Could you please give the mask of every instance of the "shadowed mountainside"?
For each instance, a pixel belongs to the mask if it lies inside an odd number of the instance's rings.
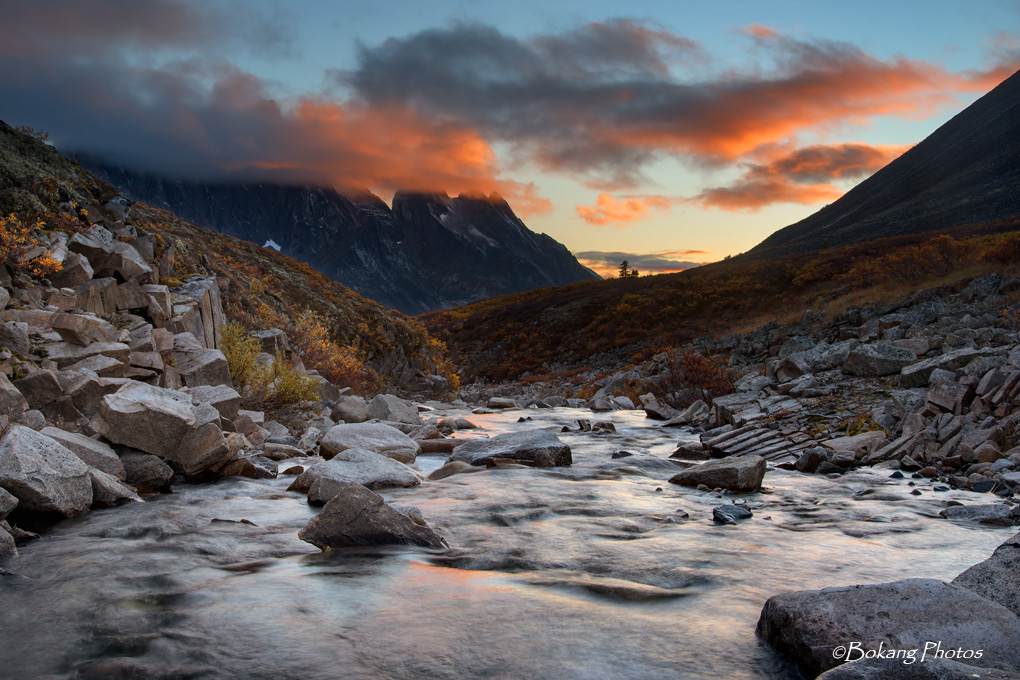
[[[545,234],[532,233],[499,195],[463,195],[453,198],[443,194],[397,192],[391,208],[371,192],[343,195],[332,189],[264,184],[208,183],[181,181],[121,168],[92,157],[81,156],[81,163],[131,197],[174,212],[189,221],[262,245],[272,240],[284,252],[369,298],[410,315],[465,304],[490,297],[595,278],[564,246]]]
[[[747,258],[817,250],[903,234],[948,229],[957,226],[987,222],[1016,215],[1020,204],[1020,75],[1019,71],[951,119],[924,140],[834,202],[801,221],[777,231],[742,257]]]

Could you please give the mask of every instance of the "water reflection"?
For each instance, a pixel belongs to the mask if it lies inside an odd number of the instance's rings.
[[[763,494],[721,497],[667,484],[671,469],[628,465],[610,455],[621,449],[665,458],[683,434],[651,426],[638,412],[593,415],[576,409],[475,414],[451,411],[486,428],[457,436],[481,436],[521,429],[572,426],[575,431],[559,434],[573,449],[575,466],[565,469],[492,469],[383,493],[392,502],[416,506],[453,547],[444,553],[399,547],[320,552],[297,539],[297,531],[318,511],[285,489],[291,480],[224,480],[214,485],[187,486],[149,503],[107,510],[61,523],[6,566],[17,574],[0,577],[0,677],[285,678],[678,678],[791,678],[792,671],[754,639],[754,627],[765,598],[784,590],[921,577],[948,578],[990,554],[1011,530],[952,524],[935,516],[945,500],[988,501],[988,497],[956,491],[936,494],[928,481],[917,480],[922,496],[911,496],[909,483],[868,469],[833,480],[770,469]],[[712,524],[711,508],[733,500],[745,502],[755,517],[733,527]],[[618,435],[577,433],[576,419],[611,420]],[[421,456],[417,465],[425,472],[439,468],[445,457]]]

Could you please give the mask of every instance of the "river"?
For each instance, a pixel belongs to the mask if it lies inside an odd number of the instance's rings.
[[[353,549],[322,553],[296,536],[317,510],[286,488],[293,476],[270,480],[226,479],[214,484],[180,485],[169,495],[62,521],[7,562],[0,580],[0,678],[285,678],[605,680],[671,678],[792,679],[798,674],[754,637],[763,601],[781,591],[922,577],[948,579],[986,557],[1014,530],[948,522],[936,516],[945,501],[992,502],[992,497],[960,491],[934,492],[929,480],[889,479],[889,470],[860,470],[836,479],[769,469],[763,493],[722,497],[669,484],[670,469],[643,469],[610,457],[618,449],[666,458],[684,433],[656,427],[638,411],[594,415],[583,410],[551,409],[477,415],[453,410],[439,415],[468,417],[490,435],[517,429],[574,425],[578,418],[612,421],[618,436],[573,432],[559,435],[574,451],[572,468],[487,470],[381,494],[391,502],[416,506],[452,547],[447,552],[400,548]],[[711,508],[735,499],[746,503],[755,516],[732,527],[712,524]],[[439,467],[444,458],[420,455],[417,466],[427,473]]]

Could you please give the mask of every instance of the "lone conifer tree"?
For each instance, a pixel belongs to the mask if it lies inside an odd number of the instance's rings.
[[[619,278],[629,278],[631,275],[628,260],[623,260],[619,267]]]

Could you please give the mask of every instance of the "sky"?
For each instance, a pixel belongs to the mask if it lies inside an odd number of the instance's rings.
[[[552,235],[595,271],[611,274],[624,258],[643,273],[672,271],[747,251],[773,232],[818,210],[918,142],[1020,67],[1020,3],[1016,0],[819,2],[815,0],[621,1],[613,0],[417,1],[137,0],[0,0],[5,39],[0,42],[0,120],[44,130],[60,150],[96,153],[131,167],[192,179],[325,183],[344,191],[367,188],[388,201],[397,189],[502,195],[533,230]]]

